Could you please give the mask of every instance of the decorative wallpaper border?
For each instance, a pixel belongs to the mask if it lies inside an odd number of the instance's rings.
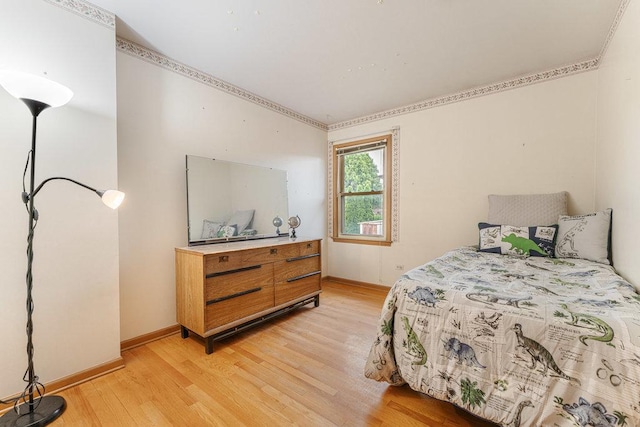
[[[392,161],[392,177],[391,200],[391,209],[392,213],[391,222],[391,241],[396,243],[399,239],[399,184],[400,132],[400,127],[397,126],[390,129],[390,131],[377,132],[369,135],[358,137],[360,138],[371,137],[375,135],[382,135],[391,133],[392,137],[391,145]],[[329,141],[328,146],[327,158],[328,170],[328,183],[327,181],[328,195],[327,201],[328,213],[327,217],[328,223],[328,235],[333,237],[333,214],[334,192],[335,183],[333,181],[333,148],[335,143],[348,141],[349,139],[354,140],[359,138],[350,138],[346,140],[336,141]]]
[[[620,22],[629,3],[629,0],[622,0],[621,3],[608,34],[605,42],[599,54],[598,58],[599,62],[604,56],[615,34]]]
[[[327,148],[328,149],[327,154],[327,230],[328,236],[333,236],[333,214],[334,194],[333,171],[333,149],[334,141],[328,141]]]
[[[62,8],[77,14],[88,19],[106,27],[112,28],[115,32],[115,15],[112,13],[83,0],[43,0],[51,4]]]
[[[599,63],[599,58],[551,70],[481,87],[412,104],[333,124],[328,126],[328,131],[333,131],[375,121],[441,106],[495,93],[525,86],[570,75],[592,70],[597,68]]]
[[[399,154],[400,146],[400,126],[392,127],[392,198],[391,202],[392,206],[392,216],[391,220],[392,224],[392,241],[395,242],[399,241],[399,193],[400,185],[399,166],[400,152]]]
[[[173,60],[163,55],[128,40],[121,38],[116,38],[116,47],[121,51],[130,55],[197,81],[236,96],[245,100],[289,117],[327,132],[328,128],[326,124],[310,118],[269,100],[200,71],[194,68]]]

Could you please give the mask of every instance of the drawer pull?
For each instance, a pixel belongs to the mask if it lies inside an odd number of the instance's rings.
[[[263,290],[262,289],[261,287],[257,287],[255,288],[254,288],[243,291],[225,296],[214,299],[206,302],[206,305],[209,305],[224,301],[230,299],[238,297]]]
[[[276,248],[271,248],[270,250],[270,254],[272,255],[276,255],[278,251]]]
[[[228,262],[229,260],[229,256],[227,255],[223,255],[225,256],[219,256],[219,263]]]
[[[303,279],[309,277],[316,275],[321,274],[321,271],[317,271],[313,272],[305,274],[291,278],[287,279],[287,281],[288,283]]]
[[[304,255],[302,256],[291,258],[286,259],[286,262],[292,262],[310,258],[317,257],[321,254],[317,253],[316,253],[314,254]]]
[[[225,275],[232,274],[240,272],[247,271],[255,269],[258,269],[262,267],[261,265],[257,265],[253,266],[245,267],[242,268],[220,272],[211,273],[206,275],[206,279]]]

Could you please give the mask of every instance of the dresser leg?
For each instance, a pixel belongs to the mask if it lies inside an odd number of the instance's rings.
[[[186,327],[182,326],[181,327],[181,337],[184,339],[188,338],[189,334],[189,330]]]
[[[320,296],[318,295],[317,294],[314,298],[314,307],[318,307],[320,304]]]
[[[213,337],[207,337],[209,338],[205,338],[205,348],[206,354],[212,354],[213,352]]]

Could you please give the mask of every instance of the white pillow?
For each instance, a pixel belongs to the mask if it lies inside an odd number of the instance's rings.
[[[238,234],[245,230],[251,223],[254,215],[255,210],[241,210],[235,212],[231,218],[227,222],[227,224],[232,225],[236,225]]]
[[[555,253],[557,258],[577,258],[589,260],[605,264],[609,264],[609,240],[612,212],[610,208],[603,211],[584,215],[572,216],[560,216],[558,223],[559,227]]]
[[[201,236],[202,239],[216,238],[219,230],[223,225],[223,223],[219,222],[210,221],[205,219],[203,222],[203,228]]]
[[[567,215],[567,192],[563,191],[558,193],[544,194],[518,195],[488,195],[489,203],[488,223],[493,224],[507,224],[515,226],[525,226],[548,225],[556,224],[560,215]]]

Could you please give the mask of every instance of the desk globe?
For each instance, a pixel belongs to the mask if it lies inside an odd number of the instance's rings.
[[[288,224],[291,230],[291,238],[296,238],[296,233],[295,229],[300,226],[301,222],[300,216],[296,215],[297,216],[293,216],[288,219]]]
[[[277,216],[273,219],[272,223],[276,228],[276,234],[280,235],[280,231],[279,226],[280,228],[283,224],[283,219],[278,216]]]

